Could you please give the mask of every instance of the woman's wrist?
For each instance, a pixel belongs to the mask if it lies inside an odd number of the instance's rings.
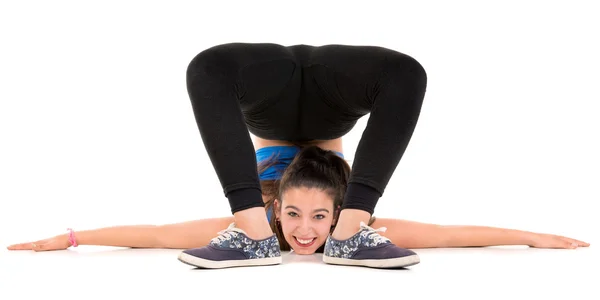
[[[67,231],[68,231],[67,236],[69,243],[72,247],[77,247],[78,245],[77,236],[76,238],[75,231],[70,228],[68,228]]]
[[[66,245],[68,245],[67,248],[70,247],[76,247],[82,244],[80,240],[80,233],[70,229],[67,229],[67,232],[63,234],[58,235],[57,237]]]
[[[521,231],[521,236],[522,244],[529,246],[534,246],[537,242],[537,240],[539,236],[538,234],[533,232]]]

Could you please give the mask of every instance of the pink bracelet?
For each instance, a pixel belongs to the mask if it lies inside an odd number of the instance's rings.
[[[74,231],[70,228],[66,229],[69,231],[69,241],[73,247],[77,247],[78,245],[75,238]]]

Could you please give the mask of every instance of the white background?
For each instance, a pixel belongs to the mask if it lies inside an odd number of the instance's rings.
[[[421,115],[411,142],[376,209],[375,215],[444,224],[490,225],[566,235],[592,243],[598,242],[598,210],[593,208],[600,201],[599,79],[598,9],[584,1],[497,1],[475,1],[351,2],[328,4],[311,1],[288,3],[252,1],[238,3],[210,1],[178,2],[84,1],[6,1],[0,7],[0,244],[5,245],[64,233],[66,228],[82,229],[129,224],[159,224],[230,215],[229,206],[206,153],[193,116],[185,84],[185,71],[190,60],[200,51],[217,44],[232,42],[272,42],[284,45],[305,44],[381,45],[409,54],[422,63],[428,74],[428,86]],[[350,161],[367,120],[366,116],[345,139],[345,155]],[[8,258],[11,253],[1,250],[0,255]]]

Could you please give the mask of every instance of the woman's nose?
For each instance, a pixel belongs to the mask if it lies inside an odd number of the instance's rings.
[[[303,218],[299,225],[299,229],[300,233],[304,233],[308,234],[310,232],[311,228],[311,220],[308,218]]]

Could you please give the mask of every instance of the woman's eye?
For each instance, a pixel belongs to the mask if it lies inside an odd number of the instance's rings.
[[[323,215],[316,215],[315,218],[320,219],[322,219],[326,217]]]
[[[294,212],[288,212],[288,215],[292,217],[294,217],[298,215]]]

